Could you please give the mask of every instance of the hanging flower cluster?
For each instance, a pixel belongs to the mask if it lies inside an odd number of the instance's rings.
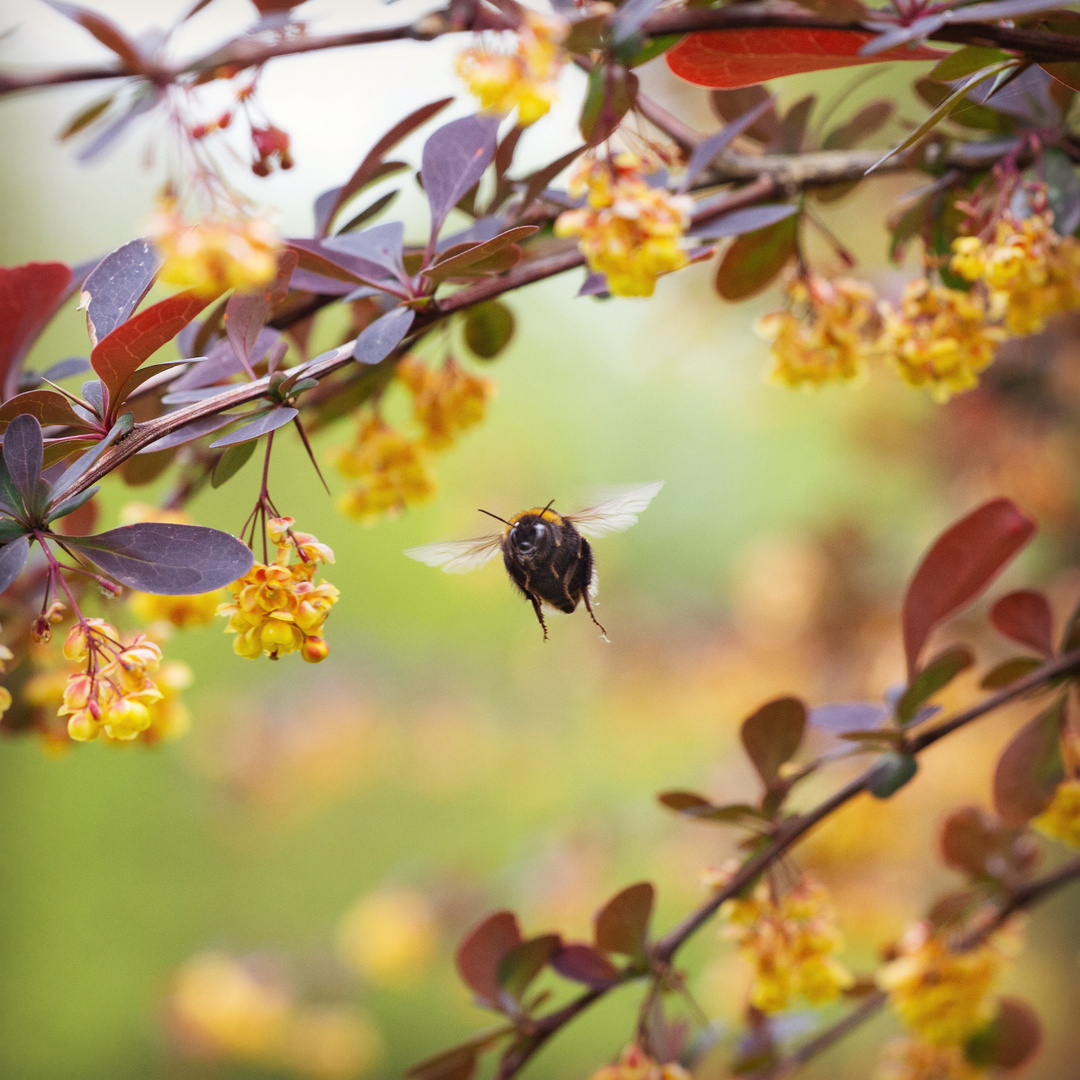
[[[165,195],[160,199],[146,229],[163,260],[160,281],[192,289],[203,295],[217,295],[231,288],[249,291],[268,284],[276,274],[278,253],[282,247],[280,238],[266,217],[244,215],[239,210],[227,215],[222,212],[195,222],[186,220],[173,196]]]
[[[495,392],[495,384],[492,380],[472,375],[459,365],[452,357],[448,357],[440,369],[435,369],[408,355],[399,363],[396,373],[398,379],[412,394],[414,415],[424,432],[422,443],[432,450],[443,449],[451,445],[459,434],[481,422],[484,418],[488,402]]]
[[[387,423],[377,411],[364,410],[353,443],[332,452],[331,459],[340,473],[356,484],[338,498],[338,508],[345,516],[367,524],[386,514],[394,514],[432,498],[438,489],[431,454],[449,448],[460,434],[482,421],[497,387],[492,380],[472,375],[450,356],[436,369],[414,356],[406,356],[399,362],[395,374],[396,383],[407,390],[411,398],[411,412],[421,434],[413,437]]]
[[[771,342],[772,380],[791,387],[812,387],[834,382],[850,382],[864,373],[867,359],[874,354],[881,324],[875,291],[868,284],[845,278],[831,280],[813,273],[796,277],[787,286],[788,310],[767,314],[757,324],[758,333]]]
[[[783,1011],[794,996],[800,995],[812,1004],[822,1004],[834,999],[854,984],[854,977],[833,955],[843,944],[835,909],[825,889],[806,874],[780,900],[774,896],[768,882],[762,881],[748,898],[727,900],[720,909],[726,924],[724,936],[737,941],[741,955],[755,968],[755,978],[750,994],[751,1004],[767,1014]]]
[[[652,296],[658,276],[686,267],[689,259],[680,242],[690,223],[693,201],[687,196],[673,195],[661,186],[650,187],[645,175],[652,170],[642,156],[624,151],[612,158],[582,157],[570,181],[569,192],[575,198],[585,197],[585,206],[563,212],[554,223],[556,236],[576,237],[591,272],[605,274],[611,293],[622,296]]]
[[[888,993],[892,1006],[912,1031],[922,1040],[934,1046],[960,1045],[991,1018],[989,995],[1007,963],[1000,936],[996,942],[986,942],[968,950],[955,952],[925,923],[917,923],[899,943],[899,956],[884,966],[877,976],[878,985]]]
[[[1045,835],[1075,847],[1080,847],[1080,779],[1067,779],[1059,784],[1052,800],[1047,808],[1032,821],[1032,825]]]
[[[1027,335],[1043,331],[1050,316],[1080,307],[1080,242],[1075,237],[1058,235],[1053,228],[1053,212],[1046,211],[1018,220],[1008,212],[995,221],[990,238],[963,236],[954,241],[950,269],[968,281],[982,283],[990,292],[995,302],[1004,309],[1004,326],[1013,335]]]
[[[79,670],[68,675],[63,691],[59,715],[68,717],[67,727],[69,736],[74,740],[82,742],[95,740],[102,732],[111,739],[130,741],[149,729],[153,722],[152,707],[163,699],[164,694],[150,674],[158,670],[162,657],[160,648],[140,633],[129,645],[123,645],[117,629],[100,618],[89,618],[77,622],[68,634],[62,651],[68,660],[80,666]]]
[[[676,1062],[659,1063],[637,1044],[633,1044],[623,1049],[618,1062],[604,1066],[594,1072],[590,1080],[690,1080],[690,1073]]]
[[[904,380],[911,386],[927,386],[936,401],[943,402],[953,395],[976,386],[978,373],[991,364],[998,346],[1006,337],[1004,330],[996,324],[995,314],[980,295],[933,285],[925,279],[918,279],[906,285],[899,310],[886,309],[883,347]]]
[[[278,550],[275,560],[269,564],[256,562],[246,575],[228,587],[233,599],[218,606],[217,613],[229,619],[226,632],[236,634],[233,651],[246,658],[255,659],[265,654],[275,660],[283,654],[299,651],[306,661],[316,663],[325,659],[329,648],[322,635],[325,620],[339,596],[338,588],[324,581],[313,581],[319,564],[334,562],[333,551],[310,534],[292,531],[293,518],[281,517],[267,522],[267,536]],[[290,561],[294,553],[298,560]]]
[[[382,1038],[365,1014],[336,1005],[311,1005],[297,1000],[293,988],[275,973],[220,952],[208,952],[191,957],[177,971],[165,1005],[172,1038],[185,1055],[207,1059],[228,1060],[277,1069],[286,1069],[321,1080],[348,1080],[370,1070],[383,1055]]]
[[[516,108],[518,124],[523,127],[531,125],[547,113],[556,98],[556,82],[568,56],[562,46],[570,27],[564,20],[525,9],[520,27],[513,35],[513,45],[510,51],[486,43],[466,49],[457,56],[456,70],[485,111],[505,116]]]

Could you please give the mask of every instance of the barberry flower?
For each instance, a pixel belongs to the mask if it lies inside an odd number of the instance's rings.
[[[233,650],[243,657],[255,659],[265,654],[276,660],[283,654],[299,651],[305,660],[316,663],[326,657],[328,648],[322,636],[323,626],[331,608],[339,599],[339,590],[321,579],[317,585],[314,578],[319,563],[334,562],[332,550],[310,534],[292,531],[292,518],[276,518],[267,523],[267,534],[278,550],[274,562],[270,564],[256,562],[246,574],[228,587],[233,599],[218,606],[217,613],[230,619],[225,632],[237,634]],[[292,554],[297,555],[297,562],[289,561]]]
[[[556,97],[556,81],[568,57],[562,45],[569,28],[564,20],[525,9],[520,27],[512,36],[512,48],[508,50],[491,44],[491,38],[483,44],[466,49],[457,57],[455,69],[486,112],[505,115],[517,108],[519,126],[529,126],[547,113]]]
[[[877,984],[889,994],[891,1004],[907,1025],[921,1039],[935,1046],[960,1045],[991,1017],[989,996],[1005,965],[1006,957],[998,943],[986,942],[968,950],[955,952],[925,923],[918,923],[906,933],[899,946],[899,956],[885,965],[878,973]]]
[[[98,618],[90,618],[74,624],[63,647],[65,657],[81,667],[67,677],[58,714],[68,717],[68,733],[75,741],[91,741],[103,733],[111,739],[129,742],[148,729],[152,724],[151,706],[162,699],[163,693],[149,674],[158,670],[161,660],[160,648],[140,633],[129,645],[123,645],[116,628]]]
[[[430,449],[441,449],[450,445],[459,433],[481,422],[485,415],[487,403],[494,393],[495,385],[492,380],[475,376],[466,371],[452,358],[447,359],[441,369],[435,370],[408,355],[397,365],[396,376],[412,393],[414,415],[424,430],[423,444]]]
[[[979,293],[955,290],[933,285],[925,279],[916,279],[905,287],[899,311],[886,307],[882,348],[896,366],[902,378],[912,386],[928,386],[935,400],[943,402],[953,395],[976,386],[978,374],[992,362],[997,346],[1006,336],[1005,331],[995,324],[997,313]]]
[[[1080,242],[1073,236],[1062,237],[1053,230],[1053,213],[1048,211],[1019,220],[1007,213],[994,222],[993,237],[963,236],[954,241],[950,269],[970,282],[983,282],[1004,308],[1004,325],[1011,334],[1024,335],[1040,332],[1051,315],[1080,307]]]
[[[1032,825],[1045,835],[1075,847],[1080,847],[1080,779],[1067,779],[1059,784],[1052,800],[1047,808],[1032,821]]]
[[[961,1047],[953,1045],[937,1046],[921,1041],[901,1038],[892,1040],[884,1047],[877,1074],[877,1080],[978,1080],[985,1075],[985,1071],[974,1067],[967,1060]]]
[[[424,445],[419,441],[402,434],[382,421],[379,417],[373,416],[361,423],[353,444],[333,451],[332,459],[342,475],[358,482],[356,486],[342,495],[337,502],[340,513],[362,522],[370,522],[382,515],[398,513],[407,506],[423,502],[435,495],[436,483]]]
[[[575,237],[591,271],[606,275],[610,292],[623,296],[651,296],[658,276],[685,267],[689,259],[680,242],[689,224],[693,202],[689,197],[669,194],[663,187],[650,187],[645,177],[650,168],[641,156],[623,152],[611,159],[584,156],[570,180],[569,191],[576,198],[585,196],[585,206],[563,212],[555,222],[555,234],[561,237]]]
[[[761,881],[749,897],[725,901],[720,910],[727,923],[723,935],[736,941],[743,957],[755,967],[755,978],[750,994],[751,1004],[765,1013],[783,1012],[792,997],[800,995],[813,1005],[833,1000],[854,983],[854,976],[832,956],[842,945],[836,911],[823,887],[807,875],[803,876],[779,901],[774,897],[767,882]]]
[[[690,1073],[675,1061],[661,1064],[655,1060],[637,1044],[632,1044],[623,1050],[617,1063],[606,1065],[593,1072],[591,1080],[690,1080]]]
[[[758,334],[772,342],[770,352],[773,364],[770,376],[773,381],[792,387],[811,387],[854,380],[864,372],[867,359],[874,353],[881,326],[874,290],[869,285],[846,278],[830,280],[814,274],[794,278],[787,287],[789,309],[764,315],[757,324]]]
[[[192,289],[205,295],[216,295],[230,288],[253,290],[270,283],[277,271],[277,255],[282,246],[280,238],[266,217],[259,216],[207,217],[197,222],[186,221],[174,198],[166,196],[161,199],[146,228],[163,260],[159,280]]]

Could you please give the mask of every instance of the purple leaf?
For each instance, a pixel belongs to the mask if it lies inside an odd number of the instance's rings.
[[[179,391],[219,385],[244,369],[229,340],[220,340],[212,347],[206,360],[194,366],[172,383],[171,391]],[[259,333],[249,355],[251,364],[256,366],[283,337],[278,331],[264,327]]]
[[[299,413],[297,409],[283,406],[271,410],[210,444],[210,449],[218,449],[256,439],[290,422]]]
[[[624,4],[619,8],[610,25],[610,32],[612,40],[615,44],[619,44],[634,35],[649,16],[659,7],[663,0],[627,0]]]
[[[81,374],[91,370],[89,359],[85,357],[71,357],[53,364],[41,373],[42,377],[54,382],[57,382],[77,374]]]
[[[18,576],[26,562],[29,555],[29,539],[25,536],[20,536],[0,547],[0,593],[6,590]]]
[[[43,463],[43,442],[40,425],[36,417],[29,413],[22,413],[11,420],[6,429],[3,440],[3,457],[9,473],[27,508],[34,503]]]
[[[875,729],[880,726],[889,713],[888,707],[878,702],[853,701],[832,703],[812,708],[809,713],[809,720],[814,727],[838,735],[850,731]]]
[[[685,173],[679,187],[679,192],[685,192],[701,172],[740,134],[748,128],[767,112],[776,108],[772,95],[767,95],[757,106],[727,125],[719,132],[702,141],[694,150],[686,167]]]
[[[327,242],[305,239],[289,239],[285,242],[299,255],[300,269],[321,277],[329,277],[350,283],[350,288],[365,281],[378,282],[387,279],[387,270],[378,263],[350,254],[340,249],[327,246]]]
[[[352,283],[335,279],[318,274],[306,269],[299,268],[294,272],[291,282],[291,289],[323,295],[338,296],[349,293],[353,288]]]
[[[78,550],[117,581],[132,588],[161,595],[184,595],[208,592],[224,587],[244,575],[254,563],[252,553],[241,541],[227,533],[203,526],[153,522],[145,522],[122,527],[91,536],[69,537],[65,542]]]
[[[475,115],[451,122],[434,132],[425,143],[422,156],[422,179],[431,210],[431,236],[435,238],[450,211],[480,178],[494,157],[499,125],[499,117]]]
[[[609,285],[605,274],[591,272],[586,275],[581,287],[576,295],[579,296],[610,296]]]
[[[373,227],[363,231],[346,233],[323,241],[322,250],[344,253],[371,264],[379,270],[373,273],[363,272],[364,276],[382,278],[388,273],[392,275],[403,273],[402,256],[404,241],[404,222],[395,221]]]
[[[698,240],[709,240],[741,235],[767,227],[785,219],[798,212],[799,207],[792,204],[771,204],[745,208],[732,211],[691,229],[689,234]]]
[[[400,343],[407,333],[415,317],[415,313],[411,308],[397,307],[376,320],[363,330],[357,338],[352,353],[354,359],[363,364],[377,364],[388,356]]]
[[[102,129],[95,138],[84,147],[75,157],[81,162],[88,162],[101,155],[121,137],[133,121],[143,114],[153,109],[161,99],[160,91],[146,83],[140,83],[137,92],[119,115]]]
[[[152,244],[144,239],[136,239],[127,243],[109,254],[92,270],[82,286],[81,303],[86,309],[87,328],[93,346],[129,318],[151,287],[161,264],[161,260]]]
[[[557,951],[551,961],[552,968],[565,978],[596,988],[611,986],[619,978],[619,971],[606,957],[591,946],[584,943],[568,943]]]

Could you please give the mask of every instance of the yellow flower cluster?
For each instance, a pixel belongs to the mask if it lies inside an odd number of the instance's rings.
[[[400,986],[412,983],[422,974],[434,955],[438,942],[438,926],[431,902],[422,893],[406,888],[387,888],[372,893],[355,904],[344,916],[338,929],[338,946],[342,957],[361,974],[377,985]]]
[[[398,513],[407,506],[429,500],[436,493],[436,481],[424,446],[421,441],[405,435],[385,423],[377,416],[372,416],[361,422],[353,444],[333,451],[332,460],[342,475],[359,483],[339,497],[337,504],[339,511],[349,518],[369,523],[385,513]]]
[[[585,197],[585,206],[563,212],[554,223],[557,237],[576,237],[591,272],[605,274],[610,292],[622,296],[652,296],[657,277],[686,266],[689,258],[679,243],[689,224],[693,201],[687,196],[672,195],[662,187],[650,187],[644,176],[650,167],[641,156],[625,151],[608,160],[587,156],[582,159],[570,180],[569,191],[576,198]]]
[[[978,1080],[985,1075],[985,1071],[974,1067],[966,1059],[962,1048],[954,1045],[938,1046],[916,1040],[896,1039],[885,1045],[876,1080]]]
[[[74,624],[62,649],[66,658],[81,668],[67,676],[58,715],[68,717],[68,734],[75,741],[92,741],[102,733],[113,739],[129,741],[150,729],[154,719],[151,708],[164,698],[163,692],[149,674],[157,671],[161,662],[161,649],[142,635],[137,635],[130,645],[122,645],[117,629],[97,617]]]
[[[163,259],[160,280],[212,296],[231,288],[253,290],[268,284],[277,273],[277,257],[282,245],[280,236],[264,216],[208,217],[195,223],[185,220],[174,198],[166,196],[160,199],[146,229]]]
[[[854,380],[864,372],[867,359],[874,353],[881,323],[875,292],[869,285],[847,278],[830,280],[814,274],[796,277],[786,289],[791,306],[786,310],[768,314],[758,321],[758,333],[772,343],[770,352],[773,365],[770,376],[774,381],[792,387],[810,387]]]
[[[736,941],[744,958],[755,967],[755,977],[750,996],[751,1004],[767,1014],[783,1011],[793,996],[800,995],[813,1005],[833,1000],[854,984],[854,976],[832,956],[843,945],[835,910],[825,889],[806,874],[779,901],[774,898],[767,882],[761,882],[749,898],[725,901],[720,911],[727,923],[723,935]]]
[[[1026,335],[1043,331],[1050,316],[1080,307],[1080,242],[1075,237],[1058,235],[1053,228],[1053,215],[1050,211],[1018,220],[1006,213],[994,223],[993,237],[987,241],[977,236],[959,237],[954,242],[950,267],[955,273],[972,282],[982,282],[1004,309],[1004,325],[1011,334]]]
[[[168,596],[135,591],[130,594],[129,607],[135,618],[148,627],[150,637],[159,641],[165,640],[173,628],[185,629],[208,625],[213,620],[223,595],[221,589],[203,594]],[[159,522],[179,524],[190,524],[190,517],[181,510],[164,510],[148,503],[135,502],[124,505],[119,516],[123,525],[145,522]]]
[[[513,51],[501,51],[481,45],[466,49],[456,59],[456,70],[485,111],[503,115],[518,109],[518,124],[523,127],[531,125],[547,113],[556,97],[556,81],[568,57],[561,46],[569,28],[564,20],[525,9],[522,24],[514,35]]]
[[[944,403],[951,395],[977,386],[977,374],[992,362],[997,345],[1007,336],[1002,328],[994,325],[995,313],[980,295],[933,285],[925,279],[918,279],[906,285],[899,310],[885,309],[885,330],[881,344],[905,381],[913,386],[927,386],[936,400]]]
[[[910,1029],[924,1041],[935,1046],[961,1045],[991,1017],[988,998],[1005,965],[1005,957],[1001,949],[990,943],[984,943],[966,951],[954,952],[925,924],[919,923],[900,942],[900,955],[882,968],[877,977],[878,985],[889,994],[891,1004]]]
[[[396,376],[412,393],[414,415],[424,431],[423,444],[430,449],[442,449],[451,445],[458,434],[479,423],[484,419],[487,403],[496,390],[493,380],[471,375],[452,358],[447,358],[441,369],[435,370],[412,356],[407,356],[397,365]]]
[[[1080,847],[1080,779],[1069,779],[1060,783],[1050,804],[1043,813],[1033,819],[1032,824],[1038,830],[1051,838],[1058,839],[1074,847]]]
[[[174,1039],[188,1055],[214,1059],[227,1059],[267,1067],[288,1069],[319,1080],[348,1080],[370,1070],[382,1056],[382,1041],[376,1028],[365,1015],[333,1006],[312,1006],[297,1002],[288,986],[224,953],[210,952],[191,957],[177,971],[167,1003],[167,1014]]]
[[[338,588],[324,581],[315,584],[314,577],[319,564],[334,561],[333,552],[312,535],[292,530],[293,518],[272,518],[267,524],[267,534],[278,550],[274,562],[268,565],[256,562],[245,576],[228,586],[233,601],[219,605],[216,613],[230,619],[225,632],[235,634],[234,651],[245,658],[256,659],[264,653],[277,660],[281,654],[299,651],[306,662],[321,662],[328,654],[328,646],[321,634],[326,618],[339,596]],[[299,557],[295,563],[289,560],[293,552]]]
[[[594,1072],[590,1080],[690,1080],[690,1073],[676,1062],[661,1064],[653,1059],[646,1051],[636,1044],[632,1044],[623,1050],[617,1063],[604,1066]]]

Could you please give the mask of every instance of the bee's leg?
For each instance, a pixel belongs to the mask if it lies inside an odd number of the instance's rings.
[[[543,640],[548,641],[548,631],[542,611],[540,602],[536,596],[532,593],[528,591],[527,595],[533,607],[534,611],[543,631]]]
[[[594,624],[600,629],[602,639],[606,641],[610,641],[606,634],[606,630],[602,624],[598,621],[592,609],[588,588],[582,592],[582,598],[589,615]]]

